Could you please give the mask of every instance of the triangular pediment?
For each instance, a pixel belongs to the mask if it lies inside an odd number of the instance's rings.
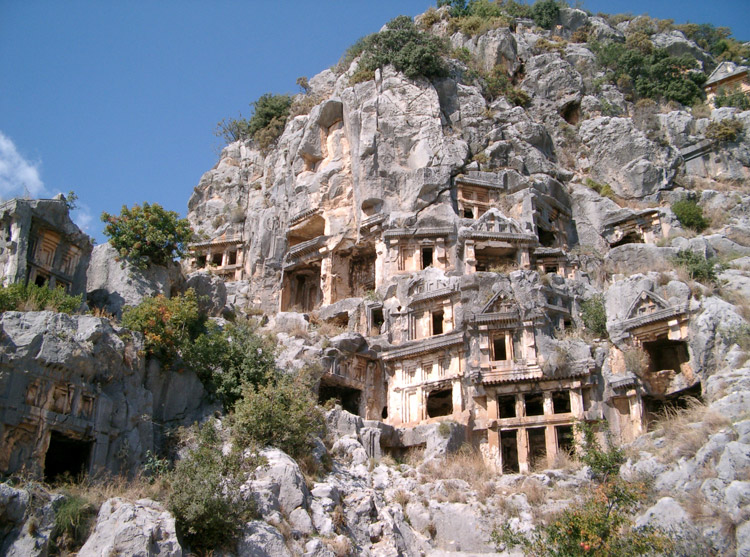
[[[474,231],[483,232],[521,233],[522,231],[520,225],[512,219],[506,217],[499,211],[493,208],[488,211],[479,218],[471,227]]]
[[[668,303],[662,298],[650,291],[642,291],[631,304],[627,315],[627,319],[630,319],[650,314],[669,307]]]
[[[481,312],[483,314],[506,312],[510,310],[518,310],[518,305],[514,298],[503,292],[497,292],[484,307]]]

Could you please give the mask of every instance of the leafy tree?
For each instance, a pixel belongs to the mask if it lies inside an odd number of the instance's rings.
[[[247,385],[242,399],[236,403],[233,419],[233,433],[236,440],[242,445],[254,443],[263,446],[270,445],[278,448],[295,458],[300,458],[309,452],[313,435],[322,433],[324,426],[322,415],[316,404],[310,385],[300,378],[280,373],[269,373],[265,381],[257,386]]]
[[[159,204],[151,204],[144,202],[142,206],[137,204],[130,208],[123,206],[119,217],[105,212],[101,216],[101,220],[106,223],[104,233],[121,257],[130,261],[139,268],[144,268],[151,264],[164,265],[176,258],[184,255],[187,245],[193,234],[187,219],[180,219],[176,212],[166,210]]]
[[[65,204],[69,212],[74,211],[78,207],[77,202],[79,198],[77,194],[73,190],[69,190],[69,191],[65,196]]]
[[[238,537],[242,524],[253,518],[255,511],[251,502],[242,496],[240,488],[249,470],[259,463],[254,459],[244,459],[238,450],[225,455],[222,451],[222,443],[213,423],[209,422],[199,429],[197,447],[189,452],[186,457],[178,461],[172,476],[171,489],[168,500],[168,508],[175,518],[178,529],[191,549],[210,550],[227,546]]]
[[[581,303],[581,316],[584,323],[585,327],[600,336],[607,336],[606,321],[606,312],[604,304],[604,299],[602,295],[595,295]]]
[[[186,347],[204,330],[205,322],[205,316],[200,313],[196,295],[193,289],[189,289],[185,294],[166,299],[163,295],[144,299],[138,306],[127,308],[123,313],[122,322],[123,326],[134,331],[140,332],[144,335],[145,347],[148,356],[159,359],[164,365],[170,365],[185,352]]]
[[[220,400],[227,411],[231,410],[242,395],[243,389],[248,385],[257,385],[263,382],[275,368],[275,346],[268,338],[257,334],[254,327],[247,320],[229,324],[222,329],[210,322],[207,330],[185,346],[183,352],[183,359],[188,366],[196,372],[208,391],[212,393]]]
[[[709,221],[704,217],[702,209],[695,200],[685,199],[676,202],[671,205],[671,209],[680,223],[687,228],[698,232],[702,231],[709,226]]]
[[[386,30],[367,36],[354,46],[361,52],[361,56],[359,69],[366,72],[371,72],[390,64],[409,78],[415,78],[419,76],[430,78],[446,75],[447,70],[442,57],[448,51],[444,40],[419,30],[408,16],[400,16],[386,23]]]

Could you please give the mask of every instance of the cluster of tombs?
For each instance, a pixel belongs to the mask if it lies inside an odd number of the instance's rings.
[[[687,356],[686,308],[672,308],[655,294],[646,298],[651,305],[635,304],[623,326],[628,333],[627,345],[614,352],[642,351],[649,363],[637,373],[621,364],[629,358],[614,358],[606,381],[590,356],[558,361],[539,351],[537,339],[574,326],[578,320],[574,298],[564,284],[580,275],[576,260],[568,255],[569,239],[576,232],[567,195],[558,183],[521,184],[511,174],[472,172],[455,178],[451,201],[455,219],[434,219],[421,225],[399,226],[375,209],[382,205],[368,201],[356,223],[356,241],[333,241],[325,211],[313,206],[289,218],[277,310],[312,313],[360,298],[356,311],[331,312],[341,325],[368,338],[367,352],[323,359],[326,370],[319,387],[321,401],[336,397],[350,412],[400,428],[447,420],[465,424],[474,442],[504,471],[522,471],[551,462],[574,443],[577,421],[607,418],[621,439],[631,439],[645,430],[650,414],[673,395],[696,386]],[[628,243],[654,243],[668,232],[658,210],[624,211],[611,216],[603,225],[602,237],[613,247]],[[192,269],[200,269],[213,260],[216,273],[239,280],[250,277],[241,262],[251,240],[219,238],[193,247]],[[525,275],[538,277],[530,299],[517,300],[512,292],[492,287],[492,277],[516,270],[529,271]],[[482,297],[491,298],[480,308],[475,301]],[[490,276],[489,282],[473,279]]]

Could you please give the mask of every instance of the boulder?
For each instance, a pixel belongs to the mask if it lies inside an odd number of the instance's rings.
[[[177,538],[174,517],[159,504],[145,498],[132,503],[120,498],[114,498],[106,501],[100,509],[94,530],[78,554],[81,557],[99,557],[103,555],[128,555],[136,557],[182,557],[183,552]]]
[[[286,545],[283,535],[275,528],[265,522],[256,520],[249,522],[244,526],[241,538],[237,545],[237,557],[293,557]]]
[[[306,508],[309,494],[304,478],[296,462],[282,451],[274,448],[266,448],[259,453],[268,462],[255,470],[255,480],[267,480],[273,487],[278,486],[278,502],[283,513],[288,514],[298,507]]]
[[[181,288],[181,275],[178,267],[167,267],[152,265],[145,269],[139,269],[121,258],[116,249],[107,242],[94,248],[87,272],[87,300],[90,306],[100,308],[120,318],[124,306],[137,306],[144,298],[156,296],[160,294],[169,297],[175,288]]]
[[[210,316],[220,316],[225,307],[227,302],[227,289],[223,280],[217,276],[206,272],[194,272],[187,276],[185,287],[188,289],[192,288],[195,292],[197,296],[199,309],[203,312]]]

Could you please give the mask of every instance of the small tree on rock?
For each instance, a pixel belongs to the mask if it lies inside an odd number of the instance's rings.
[[[176,258],[185,255],[187,243],[191,240],[193,233],[187,219],[180,219],[176,212],[166,210],[159,204],[151,204],[144,202],[142,206],[137,204],[130,208],[123,206],[119,216],[102,213],[101,220],[107,224],[103,232],[109,239],[110,244],[119,252],[120,256],[140,268],[144,268],[151,264],[164,265]]]

